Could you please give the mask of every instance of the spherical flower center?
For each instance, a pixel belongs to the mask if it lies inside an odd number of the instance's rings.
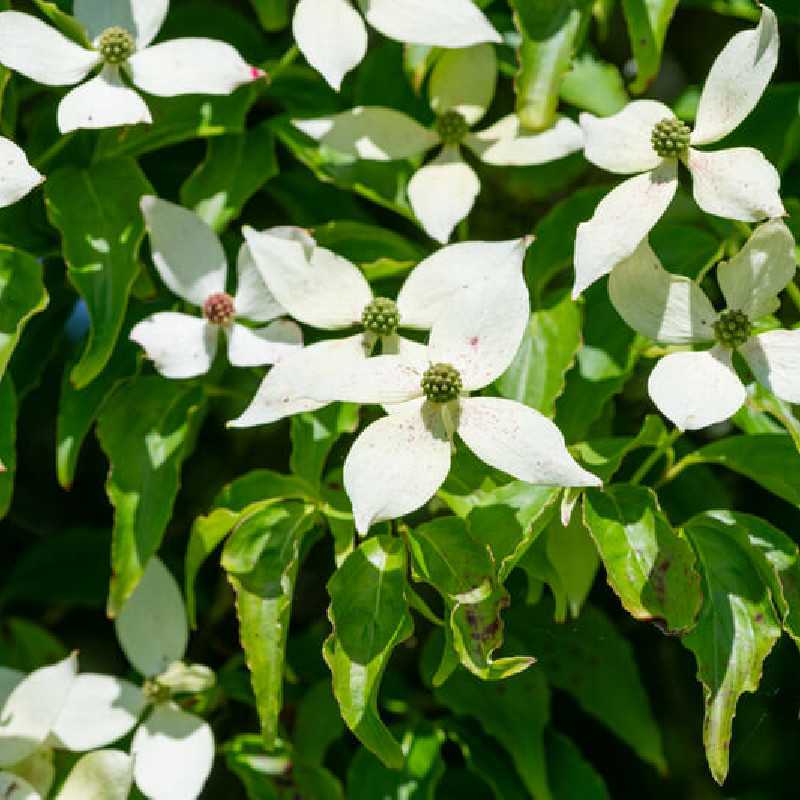
[[[118,65],[128,60],[135,51],[135,42],[132,34],[120,26],[114,26],[104,30],[100,35],[98,42],[98,49],[105,63],[113,65]]]
[[[156,679],[147,679],[142,686],[143,693],[148,701],[155,704],[163,703],[169,701],[171,696],[170,689],[162,684]]]
[[[690,143],[691,129],[683,122],[676,118],[666,118],[657,123],[652,130],[651,141],[654,150],[661,158],[678,157],[687,151]]]
[[[452,365],[443,363],[432,364],[424,373],[421,382],[423,393],[428,400],[437,403],[447,403],[457,398],[462,390],[463,386],[460,374]]]
[[[469,131],[469,126],[463,115],[456,111],[452,110],[448,110],[438,117],[436,124],[436,130],[444,144],[451,145],[459,144]]]
[[[396,303],[391,299],[383,297],[376,297],[365,307],[362,313],[362,326],[369,332],[382,336],[388,336],[395,333],[399,325],[400,318]]]
[[[203,315],[210,323],[223,326],[229,325],[235,317],[235,308],[233,298],[225,292],[219,292],[211,295],[207,298],[203,306]]]
[[[745,313],[739,310],[730,310],[722,313],[714,324],[714,331],[717,341],[725,347],[734,348],[741,346],[752,336],[752,326],[751,322]]]

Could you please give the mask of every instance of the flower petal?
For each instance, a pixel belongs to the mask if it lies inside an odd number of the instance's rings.
[[[59,130],[63,134],[80,129],[98,129],[152,122],[151,114],[145,102],[138,93],[123,83],[117,68],[106,66],[98,75],[68,92],[59,103],[57,117]]]
[[[52,735],[56,737],[59,746],[69,750],[81,752],[95,749],[109,744],[126,735],[136,724],[147,703],[143,693],[137,686],[112,676],[84,673],[76,677],[52,729]]]
[[[572,294],[575,299],[585,289],[614,268],[618,263],[631,256],[666,210],[677,190],[677,162],[665,161],[662,166],[652,171],[626,180],[610,192],[598,205],[592,218],[578,226],[575,247],[575,282]]]
[[[481,288],[460,294],[433,325],[428,343],[431,363],[449,363],[459,371],[465,391],[472,391],[482,388],[492,382],[507,369],[517,352],[530,318],[530,300],[524,279],[518,274],[496,281]]]
[[[778,295],[792,280],[796,270],[795,241],[788,227],[780,220],[771,220],[757,227],[743,248],[729,261],[717,267],[717,278],[729,308],[743,311],[751,319],[757,319],[776,310],[779,305]]]
[[[217,351],[219,329],[200,318],[177,312],[158,312],[136,324],[131,331],[130,338],[144,349],[148,358],[152,360],[157,371],[165,377],[175,379],[185,379],[205,374],[210,368]]]
[[[55,664],[35,670],[18,684],[11,693],[0,711],[0,767],[11,766],[31,755],[45,740],[65,703],[77,671],[77,656],[73,654]]]
[[[800,403],[800,330],[773,330],[754,337],[738,349],[746,360],[757,380],[766,387],[777,397],[790,403]]]
[[[57,800],[126,800],[131,788],[134,767],[132,757],[119,750],[106,749],[85,754],[73,767],[57,796]]]
[[[429,329],[460,291],[482,287],[499,279],[522,274],[522,266],[526,251],[533,239],[525,238],[494,242],[465,242],[448,245],[438,250],[418,264],[408,276],[397,297],[397,302],[401,326],[425,329]]]
[[[350,327],[360,321],[363,310],[372,300],[372,293],[368,283],[360,270],[347,260],[322,247],[316,247],[309,253],[301,243],[272,235],[268,231],[258,232],[246,226],[242,231],[261,276],[280,304],[294,317],[304,323],[323,329],[334,329]]]
[[[74,15],[86,28],[90,39],[93,40],[109,27],[119,26],[133,34],[137,47],[143,50],[155,37],[163,23],[169,8],[169,0],[75,0],[73,11]]]
[[[464,162],[457,146],[446,146],[433,162],[419,169],[408,183],[407,190],[409,201],[415,214],[428,235],[443,244],[447,242],[455,226],[468,215],[480,190],[480,181],[469,165]]]
[[[354,360],[366,358],[363,343],[363,336],[359,334],[343,339],[322,341],[303,348],[287,357],[270,369],[249,406],[239,417],[227,423],[228,427],[243,428],[268,424],[292,415],[318,409],[329,403],[311,399],[309,391],[320,371],[330,364],[347,365]]]
[[[696,430],[725,420],[736,412],[745,401],[746,391],[732,367],[731,351],[715,346],[711,350],[699,352],[677,352],[663,357],[652,371],[648,383],[648,390],[653,401],[660,411],[681,430]]]
[[[405,43],[426,44],[450,48],[465,47],[483,42],[502,42],[501,38],[485,16],[471,0],[436,0],[435,4],[427,0],[359,0],[367,20],[375,28],[388,37]]]
[[[214,738],[212,730],[201,718],[183,711],[173,704],[157,706],[149,717],[137,730],[133,739],[131,751],[134,761],[134,776],[137,787],[148,797],[163,800],[195,800],[200,794],[212,767],[214,756]]]
[[[519,117],[514,113],[504,117],[487,129],[468,136],[464,143],[485,163],[500,166],[507,165],[512,166],[539,165],[560,159],[582,149],[584,141],[583,129],[567,117],[559,116],[551,127],[541,132],[529,132],[521,129]]]
[[[227,43],[207,38],[187,37],[164,42],[139,51],[129,59],[128,66],[133,83],[147,93],[159,96],[168,97],[187,94],[226,95],[232,93],[235,89],[260,77],[261,73],[246,63],[236,49]]]
[[[439,142],[438,136],[402,112],[382,106],[360,106],[347,111],[327,117],[293,120],[293,125],[307,135],[334,151],[358,159],[387,161],[410,158],[425,152]]]
[[[55,29],[32,15],[14,11],[0,12],[0,64],[24,75],[39,83],[54,86],[68,86],[79,82],[101,61],[98,53],[75,44]]]
[[[778,23],[775,15],[766,5],[761,4],[762,13],[758,28],[738,33],[733,36],[714,62],[707,77],[698,106],[694,131],[691,140],[693,144],[708,144],[718,141],[738,126],[754,108],[769,83],[778,61],[779,39]]]
[[[25,152],[13,142],[0,136],[0,207],[8,206],[18,201],[46,179],[29,164]]]
[[[147,565],[144,574],[134,592],[126,602],[115,621],[115,627],[118,640],[129,661],[135,669],[145,677],[153,677],[162,672],[174,662],[183,659],[188,639],[188,630],[183,601],[177,582],[158,557],[152,557]]]
[[[0,795],[6,800],[42,800],[41,795],[27,781],[12,773],[8,772],[0,772]]]
[[[231,364],[238,367],[251,367],[277,363],[302,347],[302,331],[296,323],[289,320],[281,319],[273,322],[267,326],[259,329],[252,329],[236,323],[226,331],[228,335],[228,357]]]
[[[454,110],[461,114],[469,125],[473,125],[484,116],[494,97],[497,80],[497,60],[493,44],[480,44],[468,48],[449,50],[443,52],[436,62],[431,74],[429,85],[429,97],[432,110],[439,115],[447,111]]]
[[[608,171],[620,174],[629,174],[654,169],[660,165],[663,159],[654,151],[651,141],[652,128],[661,120],[674,118],[674,114],[670,108],[659,102],[651,100],[638,100],[630,103],[619,112],[609,117],[601,118],[588,113],[581,113],[579,120],[585,136],[584,153],[587,160]]]
[[[356,527],[360,534],[366,534],[373,523],[402,516],[419,508],[432,497],[444,481],[449,470],[451,457],[451,445],[442,421],[440,407],[426,402],[419,411],[392,414],[369,425],[353,443],[344,464],[344,486],[352,504]]]
[[[687,157],[687,165],[693,177],[693,196],[698,205],[708,213],[727,218],[751,222],[782,216],[786,213],[779,194],[780,176],[771,163],[756,148],[740,147],[713,152],[703,152],[690,148]]]
[[[706,295],[696,283],[686,277],[672,274],[665,270],[646,239],[633,254],[613,269],[609,277],[608,291],[612,304],[626,323],[636,331],[654,340],[667,343],[683,343],[712,341],[714,337],[713,324],[718,316]]]
[[[533,484],[555,486],[598,486],[603,483],[598,477],[580,467],[567,450],[564,438],[557,426],[538,411],[515,401],[493,397],[471,397],[462,399],[458,421],[458,433],[468,447],[484,462],[516,478]]]
[[[286,311],[275,298],[266,285],[256,265],[248,245],[244,243],[240,248],[237,260],[237,288],[234,300],[234,305],[237,316],[258,322],[267,322],[284,315]]]
[[[202,307],[206,299],[212,294],[225,291],[227,260],[219,239],[207,224],[195,213],[173,203],[151,196],[141,198],[140,204],[150,238],[151,250],[154,264],[164,282],[173,293],[197,306]]]
[[[346,0],[300,0],[294,13],[292,29],[298,47],[310,65],[319,72],[337,92],[345,75],[362,61],[367,49],[367,31],[361,17]]]

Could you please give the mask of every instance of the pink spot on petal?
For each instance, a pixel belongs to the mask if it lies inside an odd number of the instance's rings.
[[[267,73],[263,70],[255,66],[251,66],[250,69],[251,79],[255,80],[266,77]]]
[[[474,336],[469,339],[469,345],[476,348],[479,342],[479,338],[478,336]]]

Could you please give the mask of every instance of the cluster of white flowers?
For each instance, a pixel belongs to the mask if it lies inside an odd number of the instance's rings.
[[[39,669],[26,676],[14,670],[0,667],[0,796],[13,800],[44,800],[50,796],[55,776],[53,752],[56,748],[83,754],[54,796],[58,800],[86,800],[90,798],[125,800],[134,782],[144,796],[153,800],[192,800],[199,795],[211,769],[214,756],[214,736],[207,722],[181,708],[181,700],[212,687],[216,679],[207,667],[183,663],[189,633],[182,598],[174,578],[158,558],[152,558],[141,581],[116,620],[117,640],[132,666],[145,679],[142,687],[112,676],[78,672],[78,658],[74,653],[59,663]],[[134,730],[129,752],[106,748]]]

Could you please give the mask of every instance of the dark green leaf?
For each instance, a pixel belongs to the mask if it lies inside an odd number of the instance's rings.
[[[16,467],[17,403],[12,378],[6,374],[0,381],[0,520],[6,515],[10,506],[13,492]]]
[[[575,744],[568,737],[551,730],[546,739],[548,772],[551,777],[551,788],[555,800],[611,800],[603,779],[585,759]]]
[[[280,30],[287,26],[289,22],[289,17],[288,0],[250,0],[257,14],[259,21],[264,29],[271,32]]]
[[[638,94],[645,92],[659,71],[663,46],[669,25],[679,0],[622,0],[622,6],[628,28],[632,48],[637,68],[637,76],[631,87],[632,91]]]
[[[298,708],[293,733],[294,752],[297,758],[308,764],[322,764],[329,747],[342,736],[345,729],[328,679],[317,683],[306,691]]]

